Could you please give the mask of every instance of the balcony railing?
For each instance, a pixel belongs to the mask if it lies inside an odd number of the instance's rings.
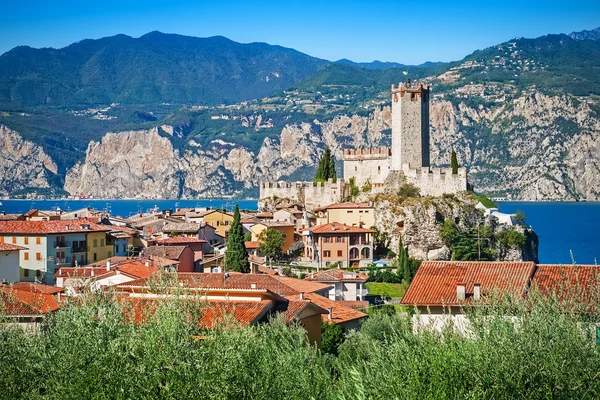
[[[83,253],[87,252],[87,246],[86,244],[80,245],[73,244],[71,249],[72,253]]]
[[[368,290],[366,289],[357,289],[356,294],[359,296],[364,296],[368,295]]]
[[[55,264],[59,266],[71,266],[72,263],[71,260],[69,260],[62,258],[55,258]]]
[[[66,248],[71,247],[71,241],[55,241],[54,243],[54,247],[57,248]]]
[[[361,246],[365,245],[369,245],[372,243],[368,240],[361,240],[363,241],[356,239],[351,239],[350,241],[350,245],[353,246],[359,245]]]

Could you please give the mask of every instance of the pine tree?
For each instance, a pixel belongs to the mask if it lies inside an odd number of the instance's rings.
[[[250,266],[248,260],[248,256],[244,242],[244,234],[242,225],[240,221],[240,214],[238,205],[236,203],[234,211],[234,218],[232,223],[228,232],[228,238],[225,259],[227,268],[239,272],[246,273],[250,273]]]
[[[452,174],[457,174],[458,172],[458,168],[460,167],[458,163],[456,153],[453,148],[451,154],[451,158],[450,163],[452,171]]]

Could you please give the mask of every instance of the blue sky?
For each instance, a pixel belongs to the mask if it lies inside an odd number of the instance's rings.
[[[0,54],[18,45],[59,48],[85,38],[98,38],[121,33],[137,37],[154,30],[200,37],[222,35],[236,41],[245,43],[258,41],[290,47],[314,56],[331,60],[347,58],[357,61],[381,60],[417,64],[427,61],[448,61],[457,60],[474,51],[517,37],[535,37],[550,33],[566,33],[600,27],[600,0],[585,1],[573,0],[553,1],[503,0],[457,1],[326,1],[263,1],[259,0],[187,1],[116,1],[112,0],[90,1],[28,1],[0,0],[4,2],[2,22],[0,26]]]

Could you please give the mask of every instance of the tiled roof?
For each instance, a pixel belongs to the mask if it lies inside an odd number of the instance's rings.
[[[306,230],[311,231],[314,233],[373,233],[374,231],[370,229],[363,228],[356,226],[351,226],[344,224],[336,222],[329,223],[320,225],[306,229]]]
[[[361,312],[346,306],[338,302],[313,293],[304,294],[304,300],[307,300],[326,310],[332,309],[332,316],[330,321],[328,314],[321,315],[323,321],[337,324],[341,324],[358,319],[367,317],[367,314]],[[290,300],[299,300],[299,295],[295,295],[293,296],[286,296]]]
[[[57,310],[60,306],[57,298],[53,295],[44,293],[22,290],[18,290],[8,287],[2,287],[0,290],[0,313],[9,316],[39,315]]]
[[[248,249],[256,249],[260,247],[260,244],[256,241],[246,241],[245,244],[245,248]]]
[[[34,292],[49,294],[53,294],[63,292],[64,288],[42,284],[36,283],[24,282],[20,282],[11,285],[12,289],[18,290]]]
[[[90,232],[109,231],[112,229],[107,226],[97,224],[88,220],[55,220],[51,221],[0,221],[0,234],[52,234],[57,233],[61,234],[66,233],[77,233]]]
[[[243,326],[247,326],[256,322],[266,315],[273,306],[273,302],[269,300],[262,300],[260,301],[210,301],[204,310],[201,318],[200,325],[202,328],[211,329],[215,328],[229,321],[228,318],[233,318],[233,320]]]
[[[535,270],[535,264],[531,262],[479,262],[443,261],[424,261],[420,266],[401,303],[407,305],[427,306],[458,305],[463,302],[457,299],[457,285],[464,284],[467,300],[473,292],[474,284],[481,284],[481,295],[489,294],[495,290],[506,290],[523,297]]]
[[[232,273],[224,280],[224,273],[178,273],[178,280],[187,287],[194,288],[210,288],[217,289],[221,288],[238,289],[252,289],[253,283],[256,289],[264,289],[276,294],[283,296],[298,294],[301,292],[307,293],[321,290],[330,286],[301,281],[297,279],[264,274],[246,274]],[[147,281],[143,279],[140,279],[123,284],[129,287],[143,287],[147,286]]]
[[[356,301],[348,300],[337,300],[338,303],[345,306],[355,309],[366,309],[370,306],[368,301],[362,301],[354,300]]]
[[[343,270],[342,269],[334,268],[334,269],[318,271],[310,274],[304,279],[311,281],[320,281],[324,282],[337,281],[365,281],[369,278],[366,274]]]
[[[157,240],[157,243],[162,244],[167,244],[188,243],[206,243],[206,241],[201,239],[183,236],[182,235],[179,235],[175,236]]]
[[[91,267],[87,266],[81,267],[62,267],[57,270],[54,276],[56,278],[71,278],[75,277],[84,278],[93,278],[100,279],[115,275],[117,271],[135,278],[147,278],[160,270],[160,267],[149,261],[149,266],[146,266],[144,259],[129,259],[124,261],[117,263],[111,265],[110,270],[107,270],[106,266],[97,266]]]
[[[115,269],[123,273],[131,276],[135,278],[147,278],[158,272],[159,270],[158,268],[151,266],[147,266],[143,263],[136,261],[130,261],[128,262],[122,263],[115,266]]]
[[[187,246],[152,246],[144,249],[143,254],[171,259],[178,260]]]
[[[309,293],[318,292],[328,290],[331,288],[331,285],[317,282],[313,282],[289,277],[282,277],[278,278],[285,284],[291,287],[298,292]]]
[[[0,243],[0,251],[10,251],[27,250],[27,248],[25,247],[20,246],[7,243]]]
[[[0,221],[13,221],[18,220],[21,216],[22,218],[22,214],[4,214],[0,213]]]
[[[273,217],[273,213],[271,212],[264,212],[260,213],[256,213],[255,216],[257,218],[271,218]]]
[[[162,228],[162,232],[171,233],[169,232],[190,233],[196,233],[200,231],[202,227],[202,224],[192,223],[168,223]]]
[[[278,221],[270,220],[264,219],[266,220],[262,220],[257,224],[261,224],[271,228],[280,227],[291,227],[295,226],[294,224],[286,221]]]
[[[274,270],[268,267],[261,265],[258,266],[258,271],[261,273],[271,275],[277,275],[277,271]]]
[[[185,214],[190,212],[194,212],[196,210],[193,208],[181,208],[170,215],[175,216],[185,216]]]
[[[600,281],[600,267],[593,265],[538,265],[532,280],[532,288],[538,289],[542,294],[547,295],[555,294],[562,298],[567,297],[578,302],[587,302],[599,293],[593,293],[593,288],[597,288]]]

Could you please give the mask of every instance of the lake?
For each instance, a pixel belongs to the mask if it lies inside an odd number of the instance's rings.
[[[499,202],[500,212],[511,213],[519,210],[524,212],[527,218],[527,224],[533,227],[539,238],[539,259],[541,263],[554,263],[571,264],[571,250],[577,264],[594,264],[596,259],[600,262],[600,203],[596,202]],[[214,200],[35,200],[0,200],[1,204],[0,209],[10,213],[23,213],[33,208],[48,210],[59,208],[63,210],[73,210],[85,207],[108,211],[113,215],[127,217],[138,212],[145,212],[154,208],[163,209],[171,209],[187,207],[210,207],[217,208],[224,207],[231,212],[235,204],[239,204],[240,209],[257,210],[257,200]]]

